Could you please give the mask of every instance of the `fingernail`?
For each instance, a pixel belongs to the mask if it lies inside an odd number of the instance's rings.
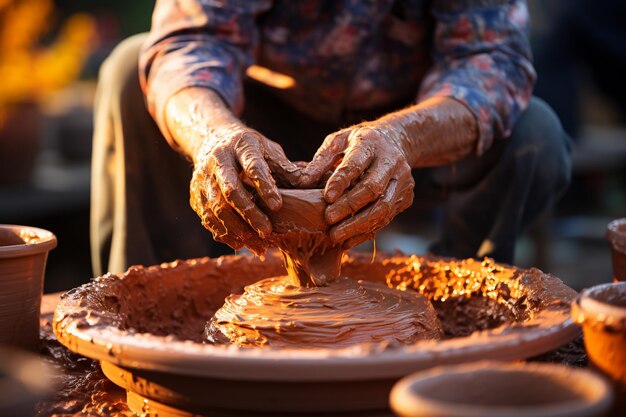
[[[326,193],[326,200],[331,203],[334,202],[338,194],[336,190],[331,190]]]
[[[270,209],[270,210],[275,211],[281,208],[281,202],[279,198],[274,196],[268,198],[268,205]]]

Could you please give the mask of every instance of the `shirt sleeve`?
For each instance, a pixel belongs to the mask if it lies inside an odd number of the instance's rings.
[[[177,147],[168,131],[164,118],[164,110],[169,99],[180,90],[189,87],[205,87],[214,90],[237,115],[243,107],[242,75],[247,67],[253,64],[260,37],[255,22],[257,16],[271,7],[272,0],[157,0],[153,13],[151,31],[142,48],[139,59],[139,77],[149,110],[165,137],[173,147]]]
[[[433,49],[434,65],[424,79],[420,91],[420,100],[436,96],[447,96],[464,103],[474,115],[478,123],[479,135],[476,152],[480,155],[489,148],[495,137],[508,137],[518,117],[528,104],[536,76],[532,63],[531,52],[528,38],[529,16],[525,0],[434,0],[432,11],[436,21]]]

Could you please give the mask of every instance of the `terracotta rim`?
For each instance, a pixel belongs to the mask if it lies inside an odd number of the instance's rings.
[[[605,302],[599,299],[605,292],[613,288],[617,288],[626,298],[626,282],[618,282],[602,284],[583,290],[572,304],[572,316],[576,323],[583,325],[609,327],[617,331],[622,331],[626,330],[626,308],[613,305]]]
[[[613,400],[613,394],[610,386],[604,378],[588,370],[578,369],[556,364],[524,363],[503,363],[487,361],[461,365],[439,367],[417,373],[404,378],[395,385],[390,394],[390,402],[393,410],[401,416],[426,415],[470,417],[530,417],[538,415],[546,417],[568,417],[574,415],[598,415],[609,409]],[[480,373],[482,371],[508,374],[512,377],[526,373],[545,377],[547,381],[560,384],[578,396],[581,400],[525,407],[521,409],[517,407],[495,406],[477,406],[470,403],[453,403],[436,400],[419,393],[419,386],[436,384],[438,380],[444,380],[457,376]],[[584,381],[584,390],[571,384],[573,380]],[[476,376],[476,383],[480,383],[480,376]],[[421,412],[416,415],[415,410]]]
[[[40,228],[29,226],[0,224],[0,230],[4,230],[12,232],[19,236],[26,233],[36,237],[37,242],[12,245],[0,246],[0,259],[5,258],[19,257],[47,252],[55,248],[57,244],[57,240],[55,235],[49,231]]]
[[[529,320],[506,327],[474,332],[468,336],[439,341],[422,341],[412,345],[391,350],[375,345],[360,345],[338,349],[301,349],[287,348],[247,349],[234,346],[216,346],[146,333],[129,334],[113,326],[95,327],[79,325],[80,319],[93,313],[94,319],[103,313],[87,311],[78,298],[71,297],[71,292],[62,299],[55,313],[53,329],[59,341],[75,352],[94,359],[110,362],[118,366],[188,375],[228,379],[295,381],[362,380],[400,377],[412,372],[441,365],[489,359],[498,360],[513,360],[539,355],[570,341],[580,334],[580,330],[562,308],[546,308]],[[222,262],[224,258],[215,259],[203,258],[176,262],[148,268],[168,269],[208,262]],[[96,287],[103,283],[93,282],[85,285]],[[233,372],[233,367],[246,370],[246,372]],[[105,279],[122,279],[118,276],[109,276]]]

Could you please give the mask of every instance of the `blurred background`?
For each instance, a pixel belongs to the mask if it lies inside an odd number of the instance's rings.
[[[114,46],[127,36],[149,30],[153,1],[147,0],[0,0],[0,223],[26,224],[48,229],[57,235],[60,244],[49,256],[45,292],[66,290],[88,281],[92,277],[89,248],[89,191],[93,101],[99,66]],[[524,267],[534,266],[556,275],[576,289],[611,280],[610,250],[603,234],[610,219],[626,216],[626,36],[626,2],[622,0],[589,1],[585,0],[530,0],[529,4],[533,24],[531,38],[539,77],[535,93],[553,106],[567,131],[575,141],[573,179],[570,188],[555,210],[540,220],[517,244],[516,263]],[[377,249],[390,251],[397,249],[410,253],[424,253],[436,232],[436,211],[405,216],[378,236]],[[419,235],[408,232],[407,217],[418,224]]]

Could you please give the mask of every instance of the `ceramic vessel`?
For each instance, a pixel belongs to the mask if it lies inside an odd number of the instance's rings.
[[[439,365],[491,358],[502,360],[521,359],[549,351],[577,337],[580,332],[569,318],[569,305],[577,294],[556,278],[536,270],[525,270],[472,260],[460,261],[412,256],[390,256],[352,253],[344,256],[341,273],[354,278],[382,282],[410,291],[417,290],[431,299],[439,297],[435,308],[448,305],[471,291],[490,302],[485,314],[498,308],[511,309],[517,318],[514,322],[493,325],[465,336],[439,341],[424,341],[404,347],[389,348],[384,345],[365,344],[339,349],[276,348],[252,349],[202,343],[203,328],[227,295],[242,292],[244,286],[265,278],[285,274],[280,255],[270,252],[263,261],[251,256],[227,256],[217,259],[202,258],[147,267],[132,267],[124,274],[103,276],[66,294],[56,310],[53,327],[58,340],[72,351],[101,361],[103,371],[115,383],[127,389],[130,403],[138,413],[149,409],[163,415],[212,414],[215,409],[266,412],[330,412],[384,409],[388,406],[388,392],[395,381],[409,373]],[[438,271],[442,280],[438,285],[429,280],[428,271]],[[509,304],[500,304],[502,293],[510,293]],[[173,407],[179,411],[175,414],[162,411]],[[484,292],[476,289],[487,282]]]
[[[38,356],[0,346],[0,416],[15,417],[32,417],[35,413],[35,404],[53,390],[53,371]]]
[[[572,315],[576,323],[582,325],[586,349],[592,365],[610,378],[615,384],[618,395],[617,396],[616,407],[626,414],[626,282],[602,284],[583,290],[579,296],[572,305]]]
[[[602,416],[609,409],[612,399],[610,385],[601,377],[587,370],[577,369],[555,364],[478,362],[473,364],[440,367],[414,374],[403,379],[392,388],[390,400],[393,411],[401,417],[582,417]]]
[[[614,275],[614,279],[617,281],[626,281],[626,218],[623,218],[612,221],[607,228],[606,238],[611,243],[612,253],[612,260]]]
[[[56,237],[48,231],[34,227],[11,225],[0,225],[0,344],[10,345],[25,349],[36,350],[39,342],[39,315],[46,263],[48,254],[56,245]]]

